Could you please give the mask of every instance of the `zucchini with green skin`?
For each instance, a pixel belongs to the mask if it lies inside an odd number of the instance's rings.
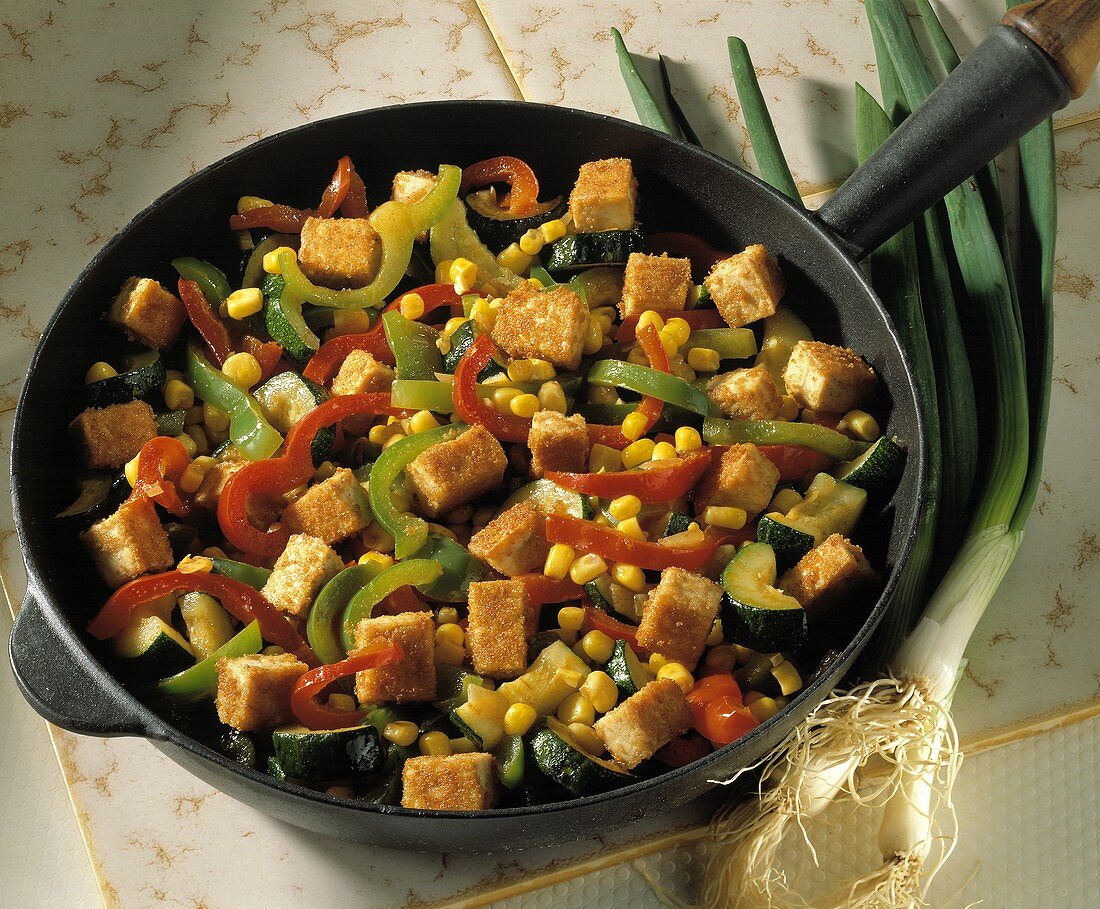
[[[217,600],[205,593],[192,591],[183,594],[179,599],[181,615],[186,626],[190,643],[198,658],[203,659],[223,646],[233,637],[234,631],[230,616]]]
[[[88,406],[101,408],[147,398],[162,388],[167,381],[166,370],[163,360],[158,352],[152,351],[141,355],[140,360],[127,370],[116,375],[84,385],[84,392]]]
[[[834,533],[848,535],[858,522],[867,501],[867,491],[822,473],[817,475],[808,489],[802,502],[797,503],[786,515],[776,512],[769,513],[761,517],[757,526],[757,541],[769,544],[775,552],[780,572],[797,562],[808,551]]]
[[[390,744],[388,748],[385,763],[380,774],[381,779],[379,783],[361,797],[361,801],[377,805],[400,805],[402,790],[402,769],[404,761],[416,754],[409,748]]]
[[[627,698],[641,690],[653,677],[652,673],[641,663],[628,643],[622,640],[616,640],[610,658],[603,669],[616,684],[620,693],[620,700]]]
[[[603,792],[632,782],[635,778],[631,773],[614,762],[590,755],[581,748],[565,725],[553,717],[548,717],[544,725],[531,736],[528,746],[532,759],[541,772],[576,796],[583,796]]]
[[[896,439],[892,439],[884,436],[878,440],[864,453],[853,460],[841,463],[833,470],[833,476],[844,482],[876,494],[889,494],[895,487],[904,467],[905,451]]]
[[[511,735],[503,738],[493,753],[496,760],[498,774],[501,784],[509,790],[515,789],[523,782],[525,773],[525,744],[521,735]]]
[[[472,320],[468,319],[449,336],[450,346],[448,353],[442,357],[442,372],[453,374],[459,362],[471,346],[476,337],[476,325]],[[484,382],[504,372],[503,367],[492,358],[477,375],[478,382]]]
[[[329,399],[330,395],[325,388],[289,370],[273,376],[255,390],[254,397],[263,415],[275,429],[284,434],[295,424],[315,408]],[[317,432],[311,445],[314,463],[318,465],[328,457],[335,439],[335,427],[323,427]]]
[[[444,712],[449,712],[467,703],[469,686],[485,687],[484,679],[457,666],[449,665],[439,665],[436,674],[437,681],[435,707]]]
[[[184,432],[186,423],[186,410],[155,412],[155,418],[158,436],[178,436]]]
[[[562,701],[582,684],[589,671],[588,665],[563,642],[559,640],[544,649],[523,675],[514,680],[501,684],[495,693],[503,699],[506,705],[518,702],[526,703],[533,707],[540,716],[551,714]]]
[[[279,343],[290,358],[302,364],[315,354],[320,346],[320,340],[306,322],[302,310],[302,301],[286,290],[284,279],[279,275],[268,275],[264,280],[261,288],[265,299],[264,310],[265,325],[273,340]]]
[[[563,514],[568,516],[587,520],[594,517],[595,512],[587,496],[561,487],[546,479],[540,479],[522,486],[509,496],[501,506],[499,512],[502,513],[515,505],[522,503],[528,504],[539,514],[544,517],[555,514]]]
[[[722,608],[722,627],[726,640],[756,650],[776,651],[783,649],[796,649],[806,643],[808,632],[806,613],[799,602],[776,588],[777,570],[775,553],[767,543],[745,544],[722,571],[721,582],[726,595]]]
[[[370,724],[333,730],[311,730],[302,726],[289,726],[276,729],[272,732],[272,745],[275,758],[287,776],[302,780],[323,781],[353,779],[371,774],[381,767],[385,759],[378,730]]]
[[[467,222],[487,248],[497,253],[518,240],[529,230],[536,229],[546,222],[563,217],[568,209],[568,203],[561,197],[537,204],[533,213],[520,217],[499,217],[502,211],[496,201],[494,192],[478,191],[467,196],[465,200]]]
[[[59,518],[80,518],[87,521],[92,521],[109,515],[129,496],[130,486],[123,475],[110,470],[94,472],[78,479],[78,495],[74,502],[55,516]]]
[[[182,671],[195,664],[195,652],[191,644],[174,628],[169,624],[163,614],[155,614],[156,610],[144,609],[135,613],[126,628],[115,637],[112,643],[115,654],[125,659],[135,675],[144,678],[156,678]]]
[[[644,237],[639,230],[612,230],[599,232],[570,234],[549,245],[544,266],[549,272],[570,270],[607,265],[624,265],[630,254],[644,252]]]
[[[473,684],[466,689],[467,701],[449,713],[451,723],[480,750],[492,750],[500,741],[503,731],[503,717],[509,703],[496,692]]]
[[[230,759],[251,769],[255,769],[257,757],[255,744],[249,735],[236,729],[230,729],[217,739],[216,750]]]
[[[681,512],[673,511],[669,515],[666,527],[662,535],[664,537],[672,536],[688,530],[693,520],[689,515]]]
[[[765,652],[753,654],[745,665],[736,670],[735,678],[742,692],[756,691],[771,697],[776,697],[782,694],[780,685],[773,672],[777,661],[782,662],[782,654]]]
[[[614,617],[624,619],[636,625],[640,620],[641,616],[637,607],[634,593],[621,585],[615,584],[606,573],[584,585],[585,592],[593,606]]]

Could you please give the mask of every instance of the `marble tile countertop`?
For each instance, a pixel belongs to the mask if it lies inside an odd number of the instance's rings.
[[[439,98],[502,98],[568,105],[635,119],[607,32],[618,25],[648,77],[658,52],[668,57],[676,91],[705,145],[732,160],[753,167],[725,54],[726,35],[745,38],[800,189],[808,197],[830,191],[853,169],[853,82],[878,89],[863,7],[857,0],[630,0],[401,0],[236,0],[220,4],[85,0],[6,0],[0,17],[0,318],[0,455],[8,459],[14,407],[26,366],[49,315],[86,262],[132,215],[188,174],[257,139],[299,124],[360,108]],[[398,854],[307,835],[237,804],[188,775],[143,741],[88,739],[47,728],[18,697],[6,659],[0,669],[0,709],[10,740],[0,784],[0,905],[44,907],[254,907],[312,902],[330,907],[467,906],[659,906],[641,871],[684,893],[697,866],[701,825],[711,804],[698,804],[610,837],[529,853],[477,857]],[[1100,516],[1090,482],[1098,471],[1100,379],[1096,210],[1100,197],[1100,90],[1095,84],[1057,118],[1060,224],[1056,284],[1056,361],[1046,476],[1022,553],[974,638],[954,713],[970,752],[957,793],[963,839],[933,894],[936,906],[1086,907],[1100,891],[1096,754],[1100,732],[1100,611],[1091,608],[1100,569]],[[1003,11],[999,0],[932,0],[965,51]],[[0,494],[0,573],[14,611],[26,586],[7,495]],[[850,825],[822,849],[829,862],[859,851]]]

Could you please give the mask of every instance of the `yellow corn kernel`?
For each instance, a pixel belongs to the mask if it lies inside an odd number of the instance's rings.
[[[445,337],[449,337],[455,333],[459,328],[469,320],[463,317],[451,317],[445,324],[442,332]]]
[[[193,389],[180,379],[170,379],[164,387],[163,394],[166,406],[173,411],[186,410],[194,405],[195,397]]]
[[[630,469],[638,466],[651,458],[655,445],[653,439],[642,438],[626,446],[621,453],[621,459],[623,467]]]
[[[457,737],[449,740],[451,754],[458,754],[471,753],[476,750],[472,741],[466,737]]]
[[[508,364],[507,371],[508,378],[512,381],[517,382],[524,382],[533,380],[534,368],[530,359],[515,359]]]
[[[589,471],[594,473],[618,471],[622,465],[621,455],[618,450],[597,443],[591,446],[589,457]]]
[[[641,347],[635,346],[628,351],[627,356],[627,361],[635,365],[650,366],[649,360],[644,351]]]
[[[578,691],[570,694],[559,704],[556,713],[557,718],[567,725],[574,723],[582,723],[590,727],[595,720],[595,712],[592,702]]]
[[[634,442],[641,438],[647,427],[648,422],[646,416],[636,411],[629,413],[623,420],[621,429],[624,436]]]
[[[459,620],[458,610],[454,607],[450,606],[440,607],[436,615],[436,621],[438,625],[453,624],[457,623]]]
[[[540,403],[538,397],[532,394],[527,393],[518,395],[509,402],[509,407],[514,415],[527,419],[532,418],[540,409]]]
[[[721,619],[717,618],[712,625],[711,631],[706,640],[707,647],[714,647],[720,645],[724,642],[724,632]]]
[[[459,647],[464,646],[465,638],[465,633],[462,627],[456,623],[449,623],[438,626],[435,636],[436,643],[447,643]]]
[[[260,654],[272,656],[286,653],[285,649],[277,645],[268,645],[261,649]]]
[[[431,412],[426,410],[421,410],[416,413],[409,419],[408,424],[409,434],[414,434],[427,431],[436,428],[440,425]]]
[[[503,387],[494,390],[491,395],[491,399],[495,408],[501,412],[506,414],[511,413],[511,402],[523,393],[520,389],[509,387]]]
[[[843,432],[848,432],[863,441],[873,441],[879,438],[881,434],[879,423],[873,416],[861,410],[852,410],[845,414],[838,423],[837,430]]]
[[[202,426],[198,425],[186,425],[183,433],[193,441],[195,449],[193,452],[188,450],[192,457],[207,454],[211,449],[207,436]]]
[[[192,461],[185,469],[180,478],[180,487],[185,493],[192,494],[196,492],[201,485],[207,473],[215,462],[213,458],[207,457],[199,457]]]
[[[417,293],[407,293],[402,296],[399,303],[399,310],[401,315],[410,320],[418,320],[424,315],[425,309],[425,302],[422,296]]]
[[[443,260],[436,265],[435,274],[435,283],[444,284],[453,282],[450,276],[451,269],[454,260]]]
[[[607,565],[600,556],[593,554],[588,554],[574,560],[569,570],[569,575],[573,582],[582,586],[596,578],[607,571]]]
[[[669,662],[664,656],[659,653],[652,653],[648,661],[648,667],[650,671],[656,674],[665,665]]]
[[[717,351],[711,348],[700,347],[690,348],[687,354],[687,363],[693,369],[699,372],[716,372],[720,366],[720,357]]]
[[[566,606],[558,610],[557,619],[559,628],[566,631],[575,632],[579,631],[583,624],[584,618],[584,612],[583,608],[575,606]]]
[[[438,665],[447,665],[460,666],[465,660],[466,655],[464,647],[457,647],[449,642],[435,645],[433,659],[434,663]]]
[[[691,332],[691,328],[689,324],[685,319],[678,317],[674,317],[666,321],[663,330],[664,332],[668,333],[678,348],[683,346],[688,342]]]
[[[230,381],[242,388],[249,389],[258,383],[262,374],[261,368],[255,357],[249,353],[244,352],[234,354],[227,358],[223,364],[222,371]]]
[[[124,473],[128,483],[132,487],[136,486],[137,476],[137,470],[139,455],[137,455],[127,463],[124,468]]]
[[[495,324],[496,316],[496,311],[490,306],[489,301],[479,297],[473,304],[470,309],[470,318],[474,322],[478,329],[485,333],[491,332]]]
[[[264,254],[262,262],[264,272],[271,274],[281,274],[281,266],[280,259],[283,253],[296,254],[292,248],[283,246]]]
[[[382,444],[383,449],[385,449],[397,442],[406,437],[406,433],[398,427],[394,427],[397,431],[391,433]]]
[[[386,440],[394,431],[390,425],[384,424],[376,424],[370,428],[368,435],[368,439],[372,444],[382,445]]]
[[[709,669],[725,673],[731,673],[737,665],[736,654],[732,647],[725,645],[717,645],[708,650],[704,659],[704,665]]]
[[[199,404],[195,404],[185,412],[185,426],[193,426],[203,423],[204,417],[203,407]]]
[[[581,641],[580,645],[586,657],[595,663],[604,664],[610,659],[615,643],[605,632],[594,630],[587,633]]]
[[[539,401],[541,410],[565,414],[568,408],[566,397],[560,383],[556,381],[547,381],[540,386],[537,397]]]
[[[619,532],[635,540],[646,540],[646,535],[636,516],[619,522],[617,528]]]
[[[336,693],[328,696],[326,700],[326,705],[331,708],[336,710],[351,711],[356,710],[358,706],[357,701],[350,695],[342,693]]]
[[[655,444],[650,460],[655,461],[671,460],[677,458],[677,452],[675,447],[670,443],[663,441]]]
[[[677,683],[686,695],[695,685],[694,678],[691,673],[683,664],[676,662],[668,662],[661,667],[657,673],[657,677],[661,679],[669,679]]]
[[[770,511],[778,512],[785,515],[794,507],[802,502],[803,498],[795,489],[789,488],[783,488],[776,492],[769,506]]]
[[[704,509],[703,520],[706,524],[734,530],[742,529],[747,521],[747,514],[745,510],[737,507],[717,506],[711,506]]]
[[[600,322],[596,320],[590,320],[587,327],[585,336],[582,347],[583,353],[590,355],[596,353],[602,348],[605,338],[605,333],[601,326]]]
[[[775,699],[766,696],[762,696],[745,705],[749,711],[755,718],[761,722],[765,721],[778,713],[780,708]]]
[[[462,294],[470,291],[475,286],[478,275],[478,270],[476,264],[465,258],[460,257],[453,261],[449,270],[450,281],[454,286],[456,293]]]
[[[542,382],[554,379],[557,374],[554,365],[545,359],[536,358],[532,358],[528,361],[530,365],[530,379],[536,381]]]
[[[239,198],[237,205],[237,213],[241,215],[258,208],[270,207],[274,204],[265,198],[249,195],[244,195]]]
[[[439,731],[434,731],[423,734],[420,738],[418,745],[421,754],[427,756],[447,756],[451,754],[450,740],[446,733]]]
[[[394,564],[394,558],[386,553],[375,551],[368,551],[358,558],[358,564],[362,565],[367,564],[374,564],[384,568],[388,568]]]
[[[372,322],[369,312],[362,310],[344,310],[338,309],[333,312],[333,330],[335,335],[342,335],[365,332],[370,329]]]
[[[664,320],[656,311],[650,310],[646,310],[640,315],[636,328],[636,333],[639,332],[648,325],[652,325],[659,332],[664,326]]]
[[[642,505],[641,501],[637,496],[628,494],[614,499],[609,503],[608,509],[613,518],[619,521],[634,517],[640,513]]]
[[[195,439],[187,433],[184,433],[173,437],[183,445],[189,457],[194,457],[198,453],[198,446]]]
[[[674,437],[676,450],[683,453],[693,451],[702,447],[702,441],[700,433],[694,427],[682,426],[677,429]]]
[[[677,352],[678,346],[675,340],[674,334],[669,332],[666,328],[659,331],[658,336],[665,352],[670,357],[674,356]]]
[[[603,741],[590,725],[577,722],[569,725],[569,732],[576,744],[580,746],[582,750],[591,755],[598,757],[606,751]]]
[[[799,406],[796,400],[792,397],[784,394],[781,398],[781,407],[776,419],[782,421],[792,422],[798,418],[799,410]]]
[[[816,424],[817,422],[817,413],[812,409],[807,407],[802,409],[801,414],[801,419],[803,423]]]
[[[645,592],[646,584],[644,573],[639,567],[619,562],[612,570],[611,575],[615,582],[635,593]]]
[[[532,229],[525,232],[518,241],[520,249],[526,254],[530,256],[536,256],[542,249],[545,242],[539,229]]]
[[[566,224],[560,219],[553,219],[542,224],[539,229],[542,239],[544,243],[551,243],[565,236],[567,232]]]
[[[556,543],[551,546],[544,564],[543,575],[558,580],[564,579],[568,573],[576,555],[572,548],[564,544]]]
[[[597,315],[594,312],[591,317],[592,321],[598,324],[602,335],[607,335],[610,333],[613,323],[613,319],[611,316],[603,314]]]
[[[228,415],[219,409],[209,404],[204,402],[202,406],[202,421],[208,429],[214,432],[224,432],[228,430],[230,421]]]
[[[523,251],[518,243],[512,243],[498,254],[496,258],[499,265],[515,273],[520,274],[526,271],[531,263],[532,257]]]
[[[503,728],[505,733],[510,736],[519,735],[525,735],[531,728],[537,719],[538,715],[534,707],[522,702],[517,702],[508,707],[503,717]]]
[[[595,670],[589,673],[579,690],[579,692],[589,699],[597,713],[606,713],[615,707],[619,696],[619,692],[616,684],[607,673],[601,670]]]
[[[407,721],[396,721],[385,724],[383,731],[383,738],[396,745],[404,747],[409,747],[416,741],[419,731],[415,723]]]
[[[201,556],[186,556],[177,564],[177,570],[185,574],[196,573],[208,573],[212,571],[213,567],[213,562],[209,557]]]
[[[84,380],[85,384],[89,384],[109,378],[117,376],[118,372],[108,363],[101,361],[96,361],[86,372]]]
[[[262,291],[258,288],[244,288],[233,292],[227,297],[225,303],[227,313],[231,319],[240,320],[256,314],[263,308],[264,301]]]

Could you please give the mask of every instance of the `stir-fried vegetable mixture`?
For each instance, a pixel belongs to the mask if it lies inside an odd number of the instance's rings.
[[[242,763],[340,796],[421,809],[477,809],[546,802],[600,791],[692,761],[739,738],[780,711],[874,601],[876,573],[860,545],[860,517],[887,503],[905,461],[902,443],[883,435],[872,413],[878,379],[859,353],[821,340],[785,305],[782,265],[760,244],[727,254],[688,234],[644,234],[637,223],[638,187],[629,159],[584,162],[569,195],[543,200],[535,172],[517,158],[396,174],[391,198],[371,210],[355,167],[343,157],[317,208],[302,210],[245,195],[228,223],[247,251],[235,281],[209,262],[180,257],[172,289],[150,277],[127,279],[107,315],[136,345],[130,359],[91,364],[73,431],[90,471],[63,520],[81,523],[83,540],[111,594],[88,630],[111,644],[128,679],[176,724]],[[409,278],[431,258],[434,282]]]

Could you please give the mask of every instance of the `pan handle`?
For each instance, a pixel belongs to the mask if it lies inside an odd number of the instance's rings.
[[[123,736],[138,736],[163,740],[168,736],[165,725],[146,710],[108,674],[98,671],[94,658],[75,641],[67,631],[59,627],[59,619],[43,610],[36,592],[29,588],[14,622],[9,645],[9,656],[19,688],[34,710],[51,723],[72,732],[106,737]]]
[[[1066,105],[1072,95],[1083,93],[1100,56],[1100,0],[1042,0],[1009,10],[1003,21],[927,98],[924,102],[834,194],[816,215],[837,237],[842,247],[855,259],[862,258],[968,178],[1048,116]]]

